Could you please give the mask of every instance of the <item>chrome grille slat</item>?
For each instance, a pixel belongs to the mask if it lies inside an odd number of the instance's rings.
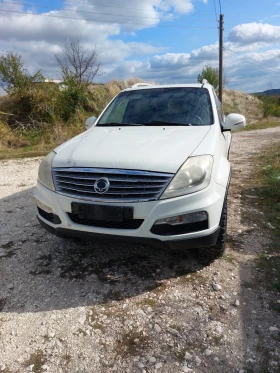
[[[137,192],[129,191],[128,193],[124,192],[123,193],[119,192],[114,192],[108,191],[106,194],[106,196],[113,195],[117,195],[128,194],[132,195],[137,194],[137,195],[142,194],[152,194],[155,192],[151,191],[145,191]],[[62,189],[71,190],[79,192],[92,193],[92,191],[91,190],[83,189],[79,189],[67,187],[62,187]]]
[[[54,183],[57,192],[64,195],[92,201],[121,202],[133,202],[157,200],[160,196],[174,175],[172,174],[133,170],[129,170],[86,168],[53,168],[53,175]],[[99,194],[94,191],[94,183],[99,179],[105,177],[110,181],[110,189],[104,194]]]
[[[140,185],[142,186],[137,185],[133,186],[129,186],[113,185],[111,184],[110,190],[115,189],[130,189],[128,190],[139,189],[143,190],[152,189],[156,189],[161,190],[162,186],[146,185]],[[77,186],[90,187],[94,188],[94,184],[86,184],[63,182],[59,181],[58,184],[61,188],[64,188],[64,185],[70,187],[71,185]]]
[[[90,177],[92,178],[77,175],[76,177],[72,176],[69,176],[59,175],[59,173],[57,173],[57,179],[63,178],[64,179],[71,179],[78,180],[76,179],[86,180],[95,181],[100,178],[106,176],[110,182],[121,182],[125,181],[129,183],[135,183],[142,182],[155,183],[153,182],[161,183],[165,183],[169,178],[156,179],[152,179],[150,180],[147,178],[140,179],[140,178],[135,179],[121,178],[117,178],[109,176],[109,177],[103,174],[100,175],[95,177]]]

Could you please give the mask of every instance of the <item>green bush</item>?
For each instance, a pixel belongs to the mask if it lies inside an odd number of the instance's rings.
[[[266,117],[271,116],[280,117],[280,97],[274,96],[272,96],[260,95],[259,98],[262,102],[263,106],[263,113],[264,117]]]

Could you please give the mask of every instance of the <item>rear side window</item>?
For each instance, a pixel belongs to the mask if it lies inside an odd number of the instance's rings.
[[[161,122],[159,121],[175,123],[198,125],[209,125],[213,124],[213,115],[210,97],[207,89],[203,88],[179,87],[181,88],[153,88],[128,91],[120,93],[107,109],[99,121],[98,125],[107,124],[138,123]]]

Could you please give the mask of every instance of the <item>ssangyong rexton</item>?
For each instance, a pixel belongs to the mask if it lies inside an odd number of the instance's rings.
[[[206,81],[201,84],[159,85],[137,84],[119,93],[109,104],[97,119],[93,116],[86,121],[87,131],[59,146],[42,160],[39,170],[37,187],[34,192],[38,210],[38,219],[44,228],[60,237],[71,236],[101,238],[163,246],[175,249],[202,248],[220,254],[224,249],[225,244],[227,213],[227,194],[230,181],[231,169],[228,157],[231,140],[231,131],[245,126],[245,117],[238,114],[230,114],[225,118],[220,103],[212,86]]]

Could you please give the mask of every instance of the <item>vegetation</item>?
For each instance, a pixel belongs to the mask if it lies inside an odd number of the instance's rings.
[[[272,247],[260,256],[260,266],[265,273],[267,285],[270,287],[272,286],[280,292],[280,251],[279,247],[280,231],[280,142],[268,148],[264,154],[260,158],[261,167],[259,172],[259,176],[261,180],[261,184],[260,195],[263,206],[262,207],[265,213],[267,224],[267,228],[270,229],[274,236]]]
[[[258,98],[262,101],[263,109],[263,113],[264,117],[274,116],[275,117],[280,117],[280,96],[275,96],[261,95],[257,95]]]
[[[198,82],[202,83],[203,79],[205,79],[215,88],[213,89],[218,89],[219,85],[219,70],[218,68],[214,68],[209,65],[206,65],[203,69],[201,73],[202,74],[198,74],[197,79]],[[227,80],[225,76],[223,76],[223,87],[225,87],[227,83]]]
[[[101,65],[97,59],[98,55],[95,49],[88,49],[80,44],[80,39],[66,39],[61,53],[55,56],[63,78],[63,84],[46,81],[39,70],[33,75],[25,68],[22,57],[12,52],[8,52],[0,56],[0,78],[3,82],[8,95],[0,97],[0,158],[7,157],[7,152],[12,156],[21,156],[27,153],[34,155],[40,155],[85,130],[84,122],[90,116],[98,116],[109,101],[122,90],[141,80],[135,78],[124,81],[113,81],[104,85],[93,83],[93,79],[100,74]],[[245,115],[249,123],[260,119],[267,111],[261,112],[261,102],[258,98],[233,91],[224,91],[224,105],[225,113],[232,112],[239,112]],[[205,78],[216,87],[218,80],[218,70],[207,65],[198,77],[199,81]],[[276,124],[271,119],[262,121],[260,129]],[[210,78],[216,79],[216,83]]]
[[[20,151],[20,157],[22,153],[31,152],[41,152],[48,151],[59,144],[76,135],[85,130],[85,121],[88,117],[93,115],[98,116],[104,108],[104,107],[118,92],[142,80],[134,78],[123,81],[113,81],[103,85],[95,84],[91,84],[84,90],[83,86],[80,92],[78,87],[74,85],[70,85],[66,90],[60,90],[59,84],[45,83],[36,84],[33,90],[31,105],[27,107],[21,104],[21,98],[17,94],[0,97],[0,158],[4,156],[8,153],[12,153],[13,156]]]
[[[95,49],[88,49],[81,45],[80,37],[74,37],[65,40],[63,48],[61,53],[56,53],[55,56],[57,62],[61,69],[62,77],[64,82],[70,81],[75,84],[80,86],[85,85],[87,86],[92,83],[95,77],[102,74],[100,71],[102,64],[99,62],[97,60],[98,55]]]
[[[39,69],[33,76],[24,68],[24,64],[21,56],[13,52],[7,52],[0,56],[0,79],[2,82],[2,86],[5,91],[9,94],[18,94],[22,96],[27,94],[32,84],[43,81],[43,77]]]

